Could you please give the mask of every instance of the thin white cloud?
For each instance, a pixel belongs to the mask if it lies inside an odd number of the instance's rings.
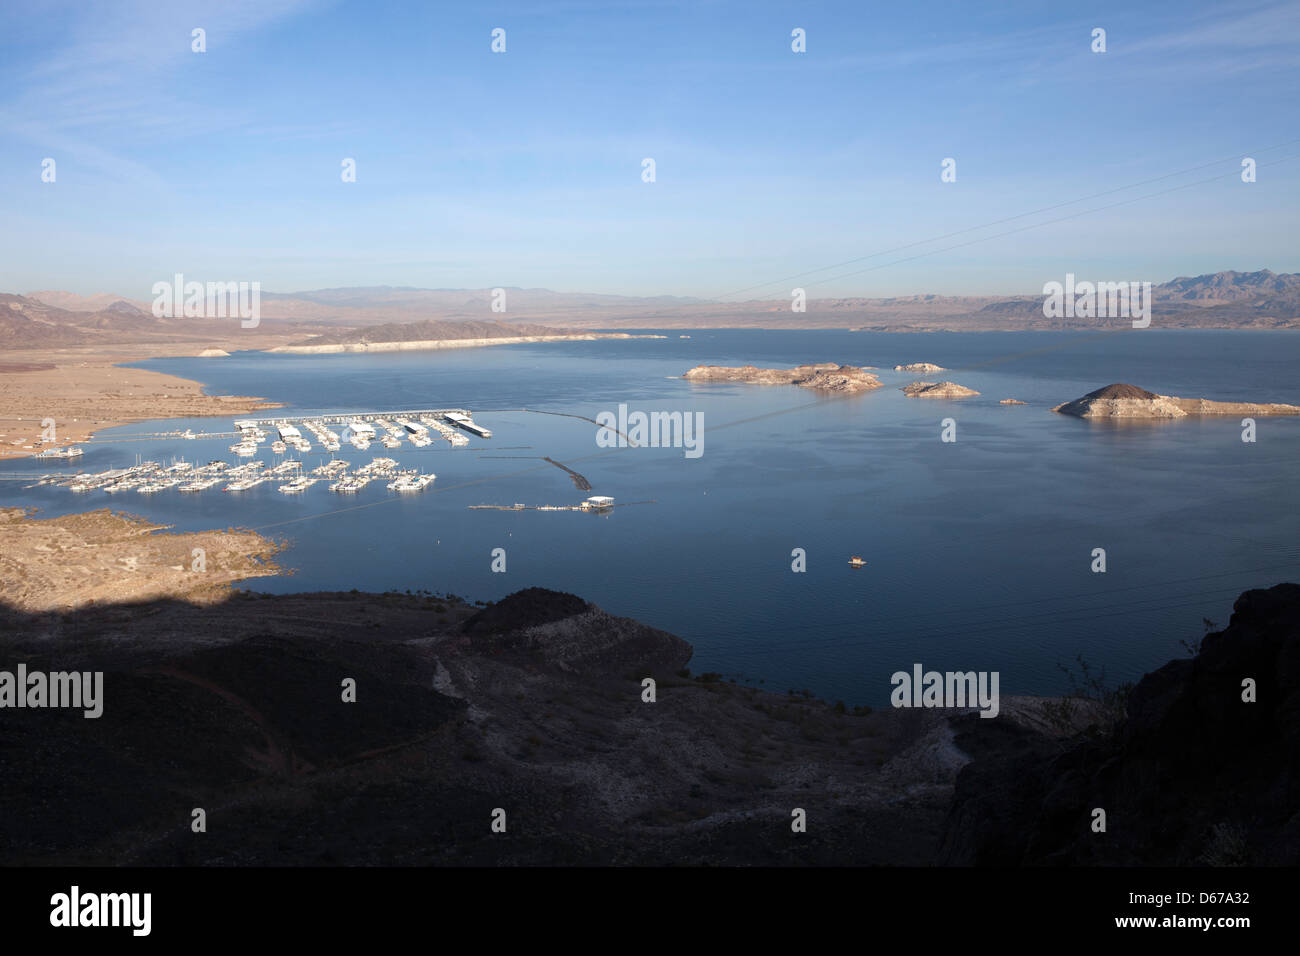
[[[45,40],[62,39],[51,54],[10,79],[9,96],[0,101],[0,124],[11,135],[95,169],[111,178],[163,188],[161,178],[144,164],[114,152],[109,144],[190,137],[248,122],[236,109],[189,105],[168,88],[168,77],[191,59],[191,30],[205,28],[210,51],[216,43],[233,43],[242,35],[263,29],[309,8],[316,0],[230,0],[220,3],[179,0],[162,4],[152,0],[127,0],[119,3],[96,5],[41,2],[23,12],[47,26]]]

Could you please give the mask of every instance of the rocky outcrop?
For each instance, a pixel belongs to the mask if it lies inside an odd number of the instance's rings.
[[[1294,415],[1300,414],[1300,406],[1288,404],[1270,404],[1216,401],[1201,399],[1187,399],[1164,396],[1189,416],[1205,415],[1254,416]]]
[[[1076,400],[1054,407],[1052,411],[1084,418],[1182,418],[1187,414],[1174,403],[1163,397],[1132,385],[1124,384],[1112,384],[1096,390]]]
[[[979,395],[979,392],[951,382],[934,383],[930,382],[913,382],[901,389],[907,397],[920,398],[936,398],[945,399],[960,398]]]
[[[947,370],[939,365],[928,363],[913,363],[911,364],[894,366],[894,371],[901,371],[921,373],[929,373]]]
[[[1000,401],[999,404],[1006,405],[1026,405],[1026,402],[1014,399],[1008,398]]]
[[[197,357],[210,358],[225,357],[229,357],[230,353],[220,348],[208,348],[199,352]]]
[[[1170,419],[1203,415],[1236,415],[1259,416],[1300,414],[1300,405],[1223,402],[1200,399],[1187,399],[1157,394],[1129,384],[1111,384],[1077,399],[1055,407],[1053,411],[1078,417],[1094,419]]]
[[[786,369],[762,369],[752,366],[733,367],[715,366],[698,366],[685,373],[683,378],[696,382],[734,382],[765,385],[792,385],[828,391],[855,392],[878,388],[881,384],[878,379],[863,368],[832,363],[822,363]]]
[[[1195,657],[1171,662],[1144,677],[1128,695],[1125,719],[1111,735],[1081,736],[1066,746],[1022,726],[982,727],[1001,722],[966,718],[955,721],[957,745],[976,758],[961,771],[941,842],[939,863],[972,865],[1293,865],[1300,860],[1300,584],[1281,584],[1266,590],[1247,591],[1237,599],[1228,628],[1205,636]],[[1092,832],[1094,808],[1106,811],[1106,832]],[[1245,681],[1253,681],[1253,701],[1246,701]]]
[[[492,653],[524,651],[565,672],[590,673],[619,673],[638,666],[655,673],[674,674],[686,666],[692,655],[691,645],[676,636],[629,619],[616,617],[572,594],[539,588],[531,588],[515,593],[469,618],[462,627],[465,633],[475,635],[481,648],[485,637],[492,646]]]

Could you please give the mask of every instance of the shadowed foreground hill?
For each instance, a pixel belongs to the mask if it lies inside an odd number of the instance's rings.
[[[1240,840],[1258,862],[1295,862],[1299,586],[1244,594],[1229,629],[1207,638],[1200,658],[1172,663],[1144,679],[1131,699],[1129,722],[1116,738],[1097,741],[1045,720],[1050,703],[1005,696],[994,720],[935,710],[852,712],[804,696],[768,692],[685,671],[692,648],[671,634],[608,613],[576,596],[533,588],[479,609],[447,596],[385,594],[234,595],[224,603],[97,606],[62,615],[0,610],[0,670],[104,670],[103,716],[86,720],[80,711],[4,708],[0,719],[0,864],[250,865],[845,864],[1194,862],[1210,850],[1224,855]],[[1236,704],[1244,674],[1259,675],[1260,704]],[[1089,811],[1100,804],[1111,814],[1108,835],[1088,833]],[[793,809],[807,811],[807,832],[791,832]],[[206,810],[206,832],[191,831],[193,809]],[[492,814],[505,810],[507,832],[492,833]],[[647,676],[657,681],[654,703],[643,700]]]
[[[935,714],[849,713],[812,699],[685,676],[692,648],[675,636],[605,612],[572,595],[531,588],[483,609],[435,596],[340,594],[265,596],[237,593],[221,605],[159,603],[86,609],[66,616],[6,614],[0,669],[105,670],[103,717],[85,720],[80,711],[7,709],[0,714],[0,864],[283,864],[920,863],[930,860],[960,756],[933,741],[946,738],[946,721]],[[806,834],[791,833],[791,809],[804,806],[815,823]],[[207,813],[207,833],[191,832],[192,809]],[[491,832],[493,809],[506,810],[507,832]],[[645,677],[657,679],[657,701],[642,701]],[[355,704],[341,700],[345,679],[355,680]]]
[[[1240,595],[1228,628],[1205,636],[1196,657],[1171,662],[1140,680],[1129,697],[1126,718],[1113,735],[1064,745],[1013,725],[1002,726],[995,742],[983,727],[969,728],[986,739],[959,732],[958,746],[969,746],[977,758],[960,773],[942,847],[941,862],[984,865],[1082,864],[1121,865],[1293,865],[1300,860],[1300,585],[1285,584]],[[1094,807],[1106,810],[1106,833],[1093,833],[1090,826]],[[1254,680],[1256,702],[1243,702],[1243,680]]]

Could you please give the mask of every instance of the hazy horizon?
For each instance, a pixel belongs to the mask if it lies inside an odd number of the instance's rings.
[[[558,289],[541,286],[530,287],[504,286],[507,291],[553,294],[557,296],[626,298],[631,299],[678,299],[681,305],[743,305],[749,302],[757,304],[789,298],[779,294],[759,298],[707,299],[695,296],[650,293],[643,295],[600,292],[581,289]],[[273,289],[261,289],[262,298],[286,299],[332,292],[389,292],[482,293],[490,291],[487,287],[429,287],[404,284],[385,284],[365,286],[338,286],[284,291]],[[924,292],[893,296],[843,295],[824,298],[845,298],[882,299],[934,295],[957,298],[1041,296],[1041,289],[1025,290],[1000,290],[984,293],[955,291],[942,293]],[[71,293],[86,298],[111,297],[148,304],[150,296],[136,297],[118,293],[114,288]],[[1247,275],[1262,272],[1271,272],[1278,275],[1289,274],[1264,266],[1255,269],[1223,268],[1207,274],[1230,272]],[[71,289],[14,289],[13,294],[31,297],[44,293],[70,293]],[[1151,280],[1156,285],[1194,276],[1181,274],[1176,276],[1158,277]],[[175,277],[167,277],[158,281],[169,281]],[[812,297],[808,301],[817,301],[818,297]],[[9,290],[0,289],[0,294]]]

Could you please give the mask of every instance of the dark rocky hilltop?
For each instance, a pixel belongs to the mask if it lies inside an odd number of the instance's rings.
[[[96,720],[70,710],[4,709],[0,729],[0,864],[211,865],[886,864],[1295,862],[1299,859],[1300,585],[1243,594],[1229,627],[1206,638],[1197,658],[1172,663],[1143,679],[1129,699],[1126,719],[1112,730],[1104,702],[1003,697],[998,720],[949,711],[848,708],[791,692],[769,691],[686,670],[692,648],[674,635],[613,615],[575,596],[531,588],[488,606],[430,594],[235,594],[226,602],[198,605],[169,601],[93,607],[63,615],[0,610],[0,670],[104,670],[104,713]],[[1088,814],[1099,805],[1110,814],[1107,834],[1092,834]],[[1240,680],[1258,678],[1258,704],[1240,703]],[[807,832],[790,829],[796,808],[807,812]],[[206,811],[206,832],[191,828],[195,808]],[[507,814],[504,834],[490,828],[497,809]],[[647,677],[655,681],[655,702],[645,702]]]

